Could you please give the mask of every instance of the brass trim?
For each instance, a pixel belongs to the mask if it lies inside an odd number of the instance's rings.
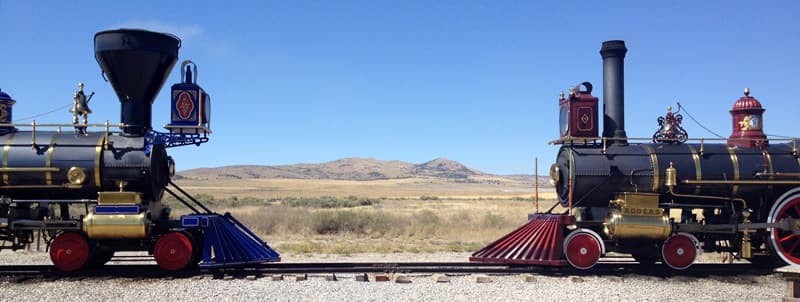
[[[734,181],[739,181],[740,179],[740,170],[738,158],[734,148],[728,145],[727,149],[730,154],[730,156],[734,171]],[[737,194],[739,189],[738,185],[733,185],[732,191],[732,195],[736,195]]]
[[[670,162],[669,167],[665,169],[665,186],[669,187],[673,187],[677,185],[677,170],[678,169],[674,168],[673,162]]]
[[[52,165],[52,155],[54,151],[54,147],[58,134],[54,134],[51,139],[50,143],[49,143],[45,158],[45,167],[49,169]],[[49,170],[45,172],[46,185],[52,185],[52,171]]]
[[[798,157],[796,158],[798,163],[798,167],[800,168],[800,157]]]
[[[96,155],[94,165],[94,179],[96,187],[99,189],[102,187],[101,180],[100,167],[100,163],[103,149],[103,145],[105,140],[105,136],[101,136],[99,139],[95,149]]]
[[[650,137],[640,137],[642,138],[632,137],[617,138],[609,137],[574,137],[566,136],[558,139],[549,141],[548,144],[554,145],[584,143],[583,144],[590,142],[603,141],[611,141],[609,142],[624,140],[630,142],[636,142],[651,143],[653,139]],[[739,141],[748,142],[753,140],[750,138],[729,138],[724,137],[720,138],[687,138],[687,142],[699,142],[700,146],[700,154],[704,155],[704,145],[706,141],[710,142],[721,141]],[[791,142],[796,141],[796,139],[769,137],[769,141],[776,142]],[[793,154],[800,151],[793,147]],[[0,126],[4,126],[1,123]]]
[[[697,151],[693,145],[687,144],[687,146],[690,151],[695,166],[696,180],[702,180],[702,167],[700,161],[700,157]],[[700,194],[701,192],[702,187],[698,185],[698,186],[695,187],[695,194]]]
[[[652,191],[657,193],[659,189],[660,181],[660,172],[658,163],[657,156],[653,147],[649,145],[640,145],[649,153],[653,168],[653,186]]]
[[[60,170],[59,168],[55,167],[2,167],[4,168],[0,168],[0,172],[9,173],[13,173],[36,172],[40,172],[44,173],[55,172],[59,172]]]
[[[695,146],[689,145],[685,145],[690,148],[689,149],[689,153],[693,154],[692,155],[692,161],[694,161],[694,169],[695,179],[698,180],[703,180],[703,166],[700,165],[700,155],[694,147]],[[699,186],[695,186],[694,190],[694,194],[700,194],[700,189],[701,191],[703,187]]]
[[[47,123],[37,123],[34,125],[38,128],[47,127],[68,127],[72,128],[76,125],[71,123],[69,124]],[[0,123],[0,127],[18,127],[22,128],[27,127],[31,127],[33,124],[26,124],[4,123]],[[88,124],[82,124],[81,127],[89,127],[96,128],[105,127],[105,124],[93,123]],[[117,124],[108,124],[112,127],[121,128],[125,127],[125,123],[121,123]]]
[[[769,176],[769,179],[772,180],[774,179],[774,171],[773,162],[771,158],[771,154],[768,153],[768,150],[764,149],[763,152],[764,155],[766,160],[767,160],[767,164]]]
[[[16,133],[11,133],[8,138],[3,150],[3,154],[2,167],[3,169],[8,168],[8,159],[11,146],[14,137]],[[8,173],[4,172],[3,175],[3,184],[8,185],[9,183],[9,177]],[[800,159],[798,162],[800,163]]]
[[[550,182],[552,186],[556,186],[560,180],[560,169],[555,163],[551,165],[549,173],[550,178]]]
[[[604,221],[604,230],[607,235],[615,240],[635,238],[664,239],[668,237],[671,232],[671,226],[668,216],[664,214],[664,209],[659,207],[659,194],[651,193],[619,192],[614,195],[615,199],[611,201],[611,205]]]
[[[135,192],[112,192],[98,192],[98,205],[120,204],[124,204],[128,205],[133,204],[142,204],[142,194]]]
[[[34,119],[31,124],[31,135],[32,145],[31,143],[32,149],[36,149],[36,124],[35,119]]]
[[[68,170],[67,175],[67,179],[71,184],[76,185],[83,185],[86,179],[86,175],[85,170],[79,167],[73,166]]]
[[[770,154],[769,154],[767,149],[765,148],[763,151],[764,158],[766,159],[769,176],[768,175],[769,180],[774,180],[774,171],[772,159]],[[771,192],[774,188],[772,186],[768,186],[768,190]]]
[[[761,176],[766,175],[771,177],[770,179],[774,178],[775,177],[800,177],[800,173],[786,173],[780,172],[768,173],[764,173],[758,172],[760,173],[755,173],[756,176]]]
[[[105,133],[104,137],[105,137],[104,145],[104,149],[108,149],[108,139],[110,131],[109,126],[109,122],[110,121],[106,120],[105,125]]]
[[[729,180],[707,180],[701,181],[687,180],[683,180],[682,183],[687,184],[695,184],[718,185],[733,185],[738,188],[738,185],[800,185],[800,180],[737,180],[733,181]]]
[[[147,230],[148,222],[146,214],[143,212],[136,214],[105,214],[99,215],[94,213],[90,213],[83,218],[82,229],[90,239],[138,239],[145,238],[147,234]]]
[[[570,215],[572,215],[574,186],[574,179],[575,167],[573,150],[569,148],[569,160],[570,172],[568,182],[568,203]]]

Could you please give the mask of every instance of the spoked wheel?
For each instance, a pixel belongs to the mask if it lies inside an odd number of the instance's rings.
[[[193,246],[189,237],[182,233],[178,232],[171,232],[160,237],[156,243],[153,253],[155,259],[160,268],[171,271],[178,271],[187,267],[192,261],[194,257]]]
[[[788,264],[793,265],[800,265],[800,235],[796,234],[790,230],[783,230],[779,228],[772,228],[769,232],[769,243],[773,252],[782,260]],[[800,188],[795,188],[783,194],[773,206],[768,217],[768,223],[778,223],[785,219],[800,219]]]
[[[54,265],[61,271],[75,271],[85,266],[89,258],[90,248],[85,238],[77,233],[62,233],[55,238],[50,247],[50,258]]]
[[[699,247],[699,242],[693,235],[686,233],[678,233],[668,238],[662,246],[662,259],[665,264],[673,269],[680,270],[690,267],[694,262],[700,250]]]
[[[570,265],[578,269],[589,269],[596,265],[603,252],[603,247],[599,237],[595,233],[588,230],[576,230],[566,237],[564,245],[564,251],[566,258]]]

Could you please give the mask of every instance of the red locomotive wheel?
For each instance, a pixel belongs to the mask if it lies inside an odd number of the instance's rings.
[[[567,237],[564,251],[568,262],[574,267],[580,269],[588,269],[594,266],[598,262],[601,255],[601,246],[596,237],[586,232],[576,232]]]
[[[784,260],[787,264],[800,265],[800,235],[796,235],[790,230],[784,230],[777,228],[773,228],[770,233],[770,242],[774,250],[782,260]],[[784,219],[796,219],[800,218],[800,195],[796,195],[785,199],[785,201],[775,205],[769,218],[769,222],[773,223],[777,223]]]
[[[191,261],[193,257],[193,247],[190,239],[185,234],[177,232],[171,232],[160,237],[156,243],[153,254],[158,266],[166,270],[173,271],[178,271],[184,269]]]
[[[665,241],[662,247],[662,259],[665,264],[674,269],[679,270],[685,269],[691,266],[694,262],[698,254],[697,241],[693,236],[686,234],[677,234],[672,236]]]
[[[87,263],[89,256],[89,246],[84,237],[77,233],[63,233],[55,238],[50,247],[50,258],[54,265],[61,271],[74,271],[80,269]]]

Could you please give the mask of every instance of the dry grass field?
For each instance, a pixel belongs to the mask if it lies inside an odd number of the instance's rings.
[[[283,253],[335,253],[346,254],[366,252],[405,252],[474,251],[526,222],[527,214],[534,211],[534,191],[532,185],[505,179],[495,181],[488,179],[466,183],[432,177],[365,181],[290,179],[190,180],[180,180],[179,185],[194,195],[199,195],[212,200],[211,207],[220,212],[228,211]],[[552,188],[543,188],[539,193],[541,210],[555,203]],[[170,202],[178,214],[187,211],[179,204]]]
[[[535,194],[532,183],[505,178],[487,176],[472,178],[473,182],[465,183],[437,177],[424,177],[378,180],[365,181],[318,179],[239,179],[205,180],[183,179],[176,182],[189,192],[211,194],[217,197],[254,197],[263,199],[289,197],[346,196],[354,195],[362,197],[383,198],[415,198],[424,195],[437,196],[441,198],[469,199],[488,198],[511,198],[524,196],[531,197]],[[539,191],[546,195],[551,192],[553,188],[543,188]]]

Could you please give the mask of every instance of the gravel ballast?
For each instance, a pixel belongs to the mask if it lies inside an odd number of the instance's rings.
[[[565,276],[561,277],[535,276],[534,282],[525,282],[519,275],[490,276],[491,282],[478,284],[469,275],[451,276],[449,283],[436,283],[429,274],[408,274],[411,283],[401,284],[390,282],[357,282],[352,274],[337,275],[339,281],[325,281],[325,275],[310,275],[307,281],[297,281],[290,277],[276,282],[266,277],[250,280],[245,278],[228,280],[204,278],[172,279],[89,278],[85,279],[29,280],[16,283],[8,280],[0,281],[2,301],[162,301],[193,300],[236,301],[465,301],[673,301],[780,301],[786,292],[784,281],[778,275],[715,277],[704,278],[682,277],[663,278],[637,275],[613,276]],[[387,255],[371,254],[347,256],[333,255],[307,256],[284,256],[284,262],[382,261],[464,261],[467,254],[439,253],[435,254],[393,254]],[[2,251],[0,255],[0,264],[19,264],[50,263],[45,253]]]

